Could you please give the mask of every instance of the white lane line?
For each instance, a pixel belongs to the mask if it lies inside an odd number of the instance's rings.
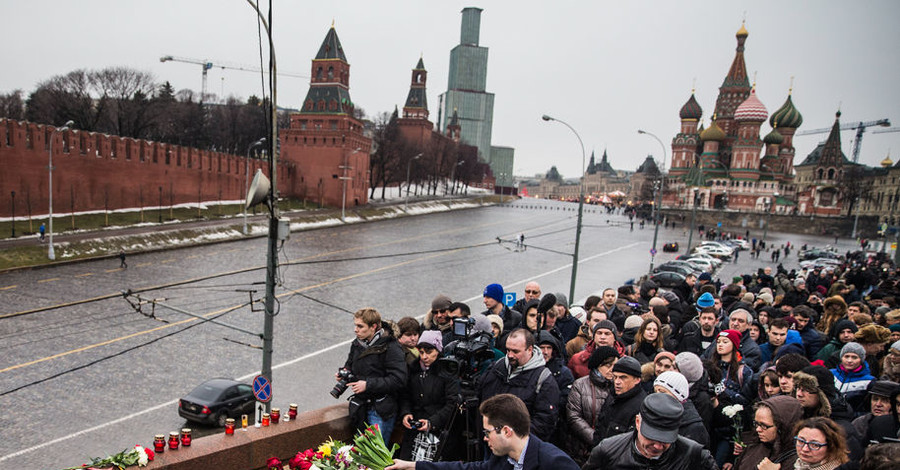
[[[0,457],[1,462],[74,438],[105,428],[178,403],[178,399],[162,403],[138,412],[134,413],[64,436]],[[353,338],[320,350],[273,366],[273,371],[314,357],[352,343]],[[541,278],[571,267],[572,262],[543,273],[531,276],[525,279],[509,283],[508,286],[516,286],[535,279]],[[579,264],[585,262],[639,245],[645,242],[637,242],[588,257],[579,260]],[[259,371],[237,378],[243,381],[258,375]],[[482,296],[475,296],[462,301],[466,303],[483,298]]]

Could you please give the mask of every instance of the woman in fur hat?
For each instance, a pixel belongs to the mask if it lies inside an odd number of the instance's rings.
[[[846,316],[847,312],[847,305],[843,298],[839,296],[830,296],[824,302],[824,312],[820,320],[817,325],[818,330],[826,334],[830,332],[833,326],[837,321]]]

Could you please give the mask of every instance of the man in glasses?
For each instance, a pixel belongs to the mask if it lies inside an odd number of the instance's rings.
[[[433,299],[431,305],[431,309],[425,316],[422,326],[422,332],[432,330],[441,332],[442,336],[443,344],[448,344],[453,340],[452,335],[452,323],[450,315],[452,302],[450,298],[444,294],[440,294]]]
[[[413,462],[396,459],[386,470],[526,470],[548,469],[559,470],[579,470],[578,466],[569,456],[553,445],[544,441],[530,433],[530,419],[528,411],[523,401],[511,394],[500,394],[483,401],[479,407],[482,418],[484,440],[492,453],[489,459],[470,463],[458,462]]]
[[[525,284],[524,296],[518,299],[512,308],[517,311],[523,313],[525,312],[524,305],[533,300],[540,300],[542,293],[541,285],[535,281],[530,281]]]

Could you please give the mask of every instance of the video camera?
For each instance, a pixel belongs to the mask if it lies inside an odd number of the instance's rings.
[[[475,331],[476,319],[471,318],[454,318],[452,328],[454,341],[444,350],[445,356],[436,361],[437,372],[444,376],[459,377],[464,385],[471,382],[478,371],[478,364],[486,360],[493,359],[494,355],[491,345],[492,334],[482,331]]]

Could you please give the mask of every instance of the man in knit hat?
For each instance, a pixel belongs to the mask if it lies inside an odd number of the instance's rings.
[[[450,318],[450,314],[452,302],[450,298],[444,294],[440,294],[433,299],[431,305],[431,310],[426,314],[422,324],[422,332],[432,330],[441,332],[443,341],[446,344],[452,341],[452,322]]]
[[[570,313],[568,300],[565,294],[561,293],[555,293],[556,301],[554,308],[557,314],[555,326],[562,335],[562,343],[563,345],[577,336],[580,327],[582,322],[576,318]]]
[[[836,322],[829,333],[830,340],[814,357],[815,360],[822,360],[828,368],[835,368],[840,362],[840,357],[839,353],[845,344],[854,341],[854,336],[859,328],[854,322],[846,318],[842,318]]]
[[[862,411],[868,386],[875,378],[870,374],[868,365],[865,361],[866,353],[864,348],[856,342],[850,342],[843,346],[840,353],[842,362],[835,368],[831,369],[838,392],[844,397],[854,410]]]
[[[641,404],[647,394],[641,385],[641,365],[634,357],[626,356],[617,361],[613,368],[613,396],[604,403],[600,415],[605,418],[598,420],[595,426],[594,443],[595,445],[605,438],[633,430],[634,426],[634,417],[639,413]]]
[[[689,386],[688,381],[682,373],[675,371],[666,371],[659,375],[653,383],[655,393],[665,393],[677,399],[682,405],[684,409],[684,413],[679,426],[679,435],[693,440],[705,448],[709,447],[709,435],[700,416],[689,397]]]
[[[483,294],[483,303],[487,309],[481,314],[486,315],[494,314],[500,316],[504,323],[503,330],[501,336],[506,335],[518,326],[522,321],[522,314],[516,310],[512,310],[503,303],[504,299],[504,288],[499,284],[494,283],[485,287]]]
[[[590,371],[587,366],[588,359],[595,348],[603,346],[607,346],[612,347],[616,350],[620,357],[624,355],[625,347],[617,337],[618,332],[614,323],[609,320],[602,320],[595,325],[592,330],[592,340],[585,347],[582,351],[574,355],[569,361],[568,366],[576,379],[588,375]]]

